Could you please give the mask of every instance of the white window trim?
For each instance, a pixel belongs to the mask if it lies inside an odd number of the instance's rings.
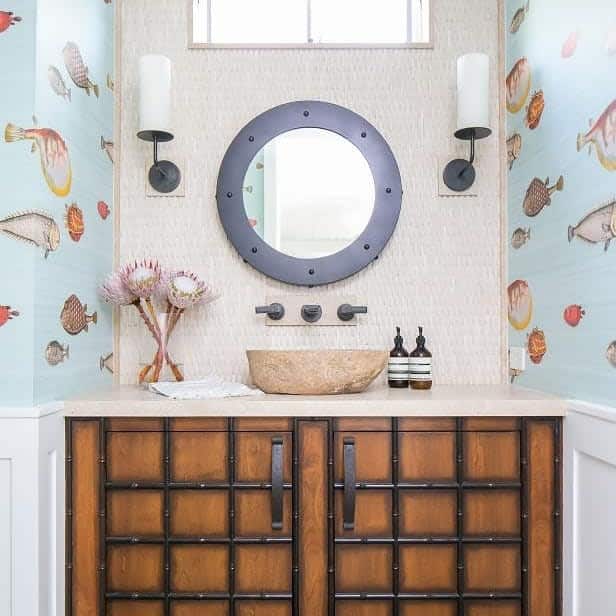
[[[434,49],[434,3],[439,0],[430,0],[428,20],[430,41],[424,42],[390,43],[287,43],[283,44],[269,43],[250,44],[246,43],[232,44],[210,43],[195,42],[193,38],[194,31],[193,22],[193,8],[194,0],[186,0],[188,4],[188,49],[195,49]],[[210,38],[211,16],[208,17],[208,38]],[[310,10],[309,8],[307,28],[310,32]],[[410,17],[408,27],[411,27]]]

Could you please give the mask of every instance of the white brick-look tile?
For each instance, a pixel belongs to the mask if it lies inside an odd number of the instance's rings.
[[[437,160],[466,150],[452,138],[455,122],[455,63],[458,56],[471,51],[487,52],[492,60],[493,126],[498,124],[498,4],[496,0],[434,0],[434,50],[188,50],[186,0],[128,0],[122,4],[120,218],[119,261],[154,255],[164,264],[195,269],[223,293],[220,301],[186,316],[172,341],[175,357],[185,366],[188,378],[214,373],[233,379],[247,379],[246,348],[391,347],[395,324],[402,326],[409,347],[414,348],[415,326],[423,324],[435,359],[435,381],[454,384],[500,383],[503,368],[500,253],[501,223],[499,184],[501,150],[496,136],[478,144],[478,199],[437,198]],[[273,294],[292,294],[304,291],[269,279],[244,264],[227,240],[218,218],[214,193],[220,162],[231,139],[251,118],[276,104],[299,99],[321,99],[349,107],[372,122],[390,143],[401,169],[405,194],[401,217],[395,235],[377,263],[347,281],[314,290],[315,301],[326,295],[353,295],[370,307],[358,328],[268,328],[254,314],[254,306]],[[136,66],[138,57],[145,53],[164,53],[173,61],[175,142],[162,146],[162,154],[173,161],[175,155],[187,161],[187,190],[185,199],[145,198],[144,161],[151,149],[135,137],[137,126]],[[121,320],[120,357],[122,382],[134,382],[138,363],[152,350],[152,342],[134,314],[124,312]]]

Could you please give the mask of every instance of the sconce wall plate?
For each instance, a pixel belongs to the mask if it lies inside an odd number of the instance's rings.
[[[173,134],[166,131],[148,130],[138,132],[138,137],[143,140],[154,143],[154,151],[153,156],[154,162],[148,173],[148,179],[151,185],[157,192],[165,194],[171,193],[177,189],[181,182],[181,173],[177,165],[170,161],[166,160],[158,161],[158,144],[171,141],[174,137]]]
[[[476,178],[476,172],[473,165],[475,158],[475,140],[489,137],[492,133],[491,129],[484,127],[479,127],[475,128],[466,128],[457,130],[454,134],[458,139],[470,141],[470,160],[454,159],[446,166],[443,175],[443,180],[446,186],[451,190],[457,192],[462,192],[466,191],[472,187]]]

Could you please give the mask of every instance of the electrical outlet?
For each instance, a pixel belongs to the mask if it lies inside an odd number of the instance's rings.
[[[515,372],[520,373],[526,370],[526,350],[522,347],[511,347],[509,351],[509,364],[510,370]]]

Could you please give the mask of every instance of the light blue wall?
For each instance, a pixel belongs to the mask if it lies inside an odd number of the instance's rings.
[[[36,192],[32,184],[30,169],[24,167],[16,157],[13,145],[5,143],[3,135],[6,122],[30,123],[34,104],[34,84],[32,78],[35,62],[36,0],[22,0],[13,4],[13,10],[4,4],[0,7],[0,11],[14,11],[22,20],[0,33],[0,183],[2,187],[0,201],[0,220],[12,213],[42,207],[36,201]],[[34,303],[33,299],[34,261],[44,259],[40,250],[10,238],[0,232],[0,306],[9,305],[20,313],[19,317],[13,318],[0,327],[0,405],[30,405],[33,400],[33,367]]]
[[[111,312],[98,301],[96,289],[102,278],[112,267],[113,233],[113,212],[104,221],[97,210],[98,201],[105,201],[113,211],[113,166],[106,152],[101,149],[101,136],[111,141],[113,133],[113,93],[107,85],[107,73],[113,79],[113,5],[99,0],[40,0],[36,9],[36,31],[32,30],[29,47],[30,63],[20,85],[22,91],[20,102],[10,109],[0,102],[2,129],[9,122],[24,128],[52,129],[62,137],[68,148],[72,172],[72,183],[69,195],[56,195],[42,174],[39,152],[31,152],[31,140],[0,144],[0,155],[10,160],[14,169],[12,174],[26,189],[17,208],[8,200],[0,202],[0,218],[16,210],[46,210],[60,227],[60,246],[45,259],[41,250],[0,236],[0,256],[10,249],[9,260],[20,268],[29,267],[29,276],[23,276],[21,295],[29,298],[28,322],[20,317],[0,329],[0,343],[9,332],[15,349],[21,347],[25,334],[18,338],[16,323],[28,330],[27,352],[12,366],[17,378],[8,391],[0,393],[0,404],[34,404],[65,398],[80,391],[110,382],[111,374],[99,369],[99,357],[111,353],[112,341]],[[74,293],[88,309],[87,314],[97,313],[98,322],[89,324],[87,330],[72,336],[64,329],[60,317],[65,301]],[[89,78],[99,87],[99,97],[74,84],[65,65],[63,50],[68,41],[76,43],[89,70]],[[82,210],[85,229],[78,242],[70,237],[66,222],[66,206],[74,203]],[[47,361],[45,350],[52,340],[69,346],[69,356],[60,364],[53,366]],[[50,84],[48,70],[51,64],[58,69],[70,93],[70,100],[54,92]],[[11,50],[7,57],[14,61],[18,56]],[[6,353],[2,353],[1,363],[7,361]],[[34,11],[29,24],[35,24]],[[25,26],[25,20],[12,29]],[[0,297],[0,304],[9,303]]]
[[[575,237],[569,242],[568,229],[574,227],[590,212],[616,198],[616,171],[607,169],[600,163],[595,148],[578,150],[578,135],[589,131],[589,120],[596,121],[616,98],[616,4],[602,0],[530,0],[529,9],[517,33],[509,32],[516,11],[523,7],[523,0],[507,0],[507,73],[522,56],[528,59],[532,76],[531,92],[523,108],[517,113],[507,112],[508,137],[517,132],[522,136],[522,149],[509,174],[508,212],[510,238],[517,228],[530,229],[530,239],[519,250],[509,246],[509,282],[526,281],[532,294],[533,308],[531,322],[522,331],[510,326],[510,345],[525,346],[534,327],[544,333],[548,350],[539,364],[530,363],[528,370],[517,380],[519,384],[597,403],[616,404],[616,367],[607,358],[608,346],[616,340],[616,240],[604,251],[604,242],[592,244]],[[523,204],[531,181],[536,177],[554,184],[562,174],[564,189],[551,195],[551,203],[535,217],[525,215]],[[543,90],[545,108],[538,127],[532,130],[526,126],[527,106],[534,92]],[[581,305],[586,314],[574,328],[564,320],[564,310],[571,305]],[[606,146],[616,158],[616,111],[611,117]]]

